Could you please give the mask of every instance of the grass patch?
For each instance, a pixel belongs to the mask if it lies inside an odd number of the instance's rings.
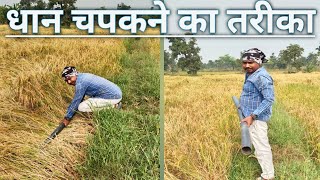
[[[275,169],[275,175],[277,179],[317,179],[320,175],[320,171],[319,167],[312,159],[305,136],[305,128],[300,124],[298,120],[289,115],[282,107],[280,104],[276,104],[273,109],[274,110],[272,118],[269,124],[269,138],[272,149]],[[240,179],[252,179],[260,176],[261,172],[258,162],[255,158],[251,157],[250,158],[243,155],[238,151],[234,156],[229,176],[229,179],[239,180]]]
[[[123,110],[120,111],[112,109],[100,111],[95,114],[94,120],[96,128],[94,135],[88,142],[88,147],[86,151],[86,159],[83,165],[79,166],[79,171],[82,177],[86,179],[159,179],[160,175],[159,155],[160,149],[160,115],[159,117],[160,86],[159,61],[156,60],[157,56],[153,54],[149,45],[153,43],[159,44],[157,39],[130,39],[124,39],[124,45],[127,51],[122,54],[119,62],[121,68],[119,73],[110,79],[118,85],[119,85],[123,93]]]
[[[87,179],[139,179],[159,179],[159,147],[160,143],[159,134],[159,115],[153,115],[143,116],[130,112],[120,111],[111,109],[111,110],[97,112],[95,115],[96,130],[93,138],[89,140],[89,146],[87,150],[86,160],[84,164],[81,168],[81,175]]]
[[[123,94],[124,104],[125,109],[129,109],[142,114],[159,114],[160,110],[159,108],[160,96],[160,71],[159,73],[160,61],[155,60],[156,56],[151,54],[146,46],[153,44],[147,41],[154,41],[153,43],[160,43],[155,39],[152,40],[144,38],[142,39],[136,39],[131,38],[123,40],[128,53],[123,54],[120,60],[120,65],[122,68],[120,73],[113,77],[113,81],[117,83],[125,93]]]

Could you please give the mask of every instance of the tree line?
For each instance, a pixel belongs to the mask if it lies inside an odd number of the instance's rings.
[[[228,54],[220,57],[214,60],[210,60],[206,63],[201,62],[202,58],[199,54],[201,49],[197,46],[196,39],[192,37],[189,41],[184,38],[168,38],[170,44],[169,49],[164,51],[164,67],[165,71],[173,73],[174,72],[185,71],[189,74],[197,74],[197,71],[201,70],[206,71],[240,70],[242,69],[241,65],[242,61],[240,59],[242,52],[240,52],[239,57],[235,58]],[[304,52],[304,48],[297,44],[291,44],[281,51],[277,57],[274,52],[266,59],[270,60],[264,66],[270,69],[274,69],[285,70],[289,72],[299,72],[297,71],[310,72],[320,70],[320,46],[317,48],[315,48],[315,52],[310,52],[307,56],[303,56]]]

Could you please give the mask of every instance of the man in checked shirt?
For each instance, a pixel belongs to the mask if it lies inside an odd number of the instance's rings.
[[[246,50],[242,56],[242,67],[246,72],[245,77],[245,81],[243,87],[242,93],[240,97],[240,106],[245,118],[241,122],[246,122],[249,127],[249,130],[252,143],[255,149],[255,155],[261,167],[262,171],[261,177],[257,178],[257,180],[270,179],[274,179],[274,169],[273,162],[272,153],[268,138],[267,131],[268,127],[267,122],[270,120],[272,112],[272,105],[274,101],[274,93],[273,80],[264,67],[262,67],[262,63],[267,62],[265,54],[257,48]]]
[[[64,68],[62,73],[62,77],[67,84],[75,86],[75,94],[73,99],[67,110],[66,114],[62,122],[67,126],[70,122],[76,111],[85,112],[91,112],[95,109],[100,109],[108,107],[122,108],[121,107],[122,91],[117,85],[101,77],[88,73],[78,73],[74,66],[68,66]],[[82,101],[86,95],[90,97],[86,100]]]

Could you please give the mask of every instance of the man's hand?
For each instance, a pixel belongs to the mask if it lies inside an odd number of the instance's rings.
[[[250,125],[251,125],[253,121],[253,117],[251,116],[249,116],[240,121],[242,122],[246,122],[248,127],[250,127]]]
[[[63,119],[62,122],[62,124],[63,122],[65,126],[69,126],[67,125],[71,122],[69,120],[65,119]]]

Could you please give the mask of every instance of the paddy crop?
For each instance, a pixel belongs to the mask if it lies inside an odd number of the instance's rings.
[[[240,153],[240,131],[237,113],[231,98],[233,96],[240,96],[244,79],[244,74],[240,72],[216,72],[212,73],[201,73],[197,76],[175,75],[165,77],[165,173],[166,179],[255,179],[261,172],[256,159],[245,156]],[[315,179],[320,176],[319,161],[319,125],[320,109],[318,91],[319,87],[320,73],[307,73],[287,74],[280,72],[270,72],[274,80],[276,98],[273,115],[269,125],[270,144],[273,150],[276,175],[279,179],[294,179],[298,177],[305,179]]]
[[[44,147],[39,146],[54,129],[63,118],[67,108],[73,97],[74,88],[66,84],[60,77],[61,70],[68,65],[76,66],[78,71],[92,73],[106,78],[118,84],[123,89],[123,111],[117,111],[113,112],[114,117],[120,118],[133,117],[137,120],[136,125],[141,129],[131,128],[132,124],[126,124],[125,119],[121,119],[122,125],[138,135],[144,131],[150,130],[149,134],[143,134],[145,139],[150,138],[153,143],[149,147],[145,147],[148,151],[137,151],[135,155],[128,152],[127,157],[139,155],[144,168],[148,169],[144,172],[150,177],[154,176],[158,177],[159,172],[158,163],[159,138],[158,134],[159,122],[159,83],[160,43],[159,39],[144,38],[131,40],[123,38],[88,39],[82,38],[39,38],[35,39],[21,38],[8,39],[3,36],[7,34],[15,34],[6,26],[0,26],[0,70],[1,74],[0,83],[0,131],[1,135],[0,142],[0,179],[71,179],[88,178],[89,174],[85,174],[85,165],[92,168],[97,161],[89,161],[91,146],[98,147],[92,139],[99,138],[95,132],[102,132],[100,122],[108,119],[103,112],[93,115],[77,114],[68,127],[64,129],[52,143]],[[122,172],[116,174],[119,178],[138,177],[131,173],[124,177]],[[74,34],[78,32],[72,29],[62,29],[66,34]],[[136,139],[130,139],[132,141],[129,147],[141,145]],[[100,177],[116,175],[109,172],[99,173]],[[134,47],[134,51],[129,53],[128,40]],[[146,124],[137,124],[150,117],[151,121]],[[116,149],[107,156],[113,156],[117,153]],[[97,160],[105,163],[104,158],[110,157],[103,157]],[[144,153],[150,153],[144,160]],[[112,166],[106,162],[103,166]],[[135,172],[128,167],[128,171]],[[108,144],[107,140],[104,145]]]

